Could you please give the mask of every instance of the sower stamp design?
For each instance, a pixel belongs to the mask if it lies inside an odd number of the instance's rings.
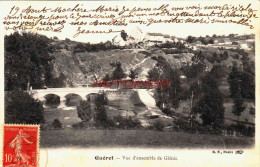
[[[39,126],[35,125],[4,125],[4,131],[3,164],[4,167],[37,167],[38,157],[39,135]]]

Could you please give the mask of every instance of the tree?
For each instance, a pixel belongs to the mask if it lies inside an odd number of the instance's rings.
[[[194,64],[181,67],[182,72],[186,75],[184,76],[187,76],[187,78],[196,78],[202,74],[203,74],[204,70],[205,72],[206,66],[204,63],[197,63],[199,64]]]
[[[241,93],[242,97],[245,98],[253,100],[255,99],[255,78],[254,74],[253,74],[249,72],[243,71],[240,75],[241,83],[240,81]]]
[[[160,56],[159,56],[157,60],[157,63],[155,67],[148,72],[148,78],[151,79],[167,79],[171,82],[170,83],[169,87],[163,89],[159,88],[156,89],[159,98],[158,99],[157,103],[159,104],[167,102],[171,104],[173,107],[177,107],[179,103],[179,95],[180,95],[182,90],[180,85],[180,75],[178,70],[177,69],[173,69],[164,57]]]
[[[234,97],[234,103],[232,111],[232,113],[238,117],[238,121],[239,121],[239,118],[242,112],[245,110],[244,101],[239,90],[238,90],[236,94],[236,97]],[[239,122],[237,122],[238,123],[239,125]]]
[[[192,58],[192,62],[196,64],[201,63],[203,63],[204,59],[205,61],[205,56],[203,52],[200,50],[196,52]]]
[[[110,77],[109,74],[106,74],[103,80],[108,81],[110,81]]]
[[[188,43],[191,43],[195,42],[195,37],[191,36],[188,36],[186,40]]]
[[[30,86],[34,88],[41,88],[47,83],[45,78],[49,74],[48,79],[52,80],[50,76],[53,68],[52,60],[55,58],[49,54],[53,51],[50,45],[51,40],[45,36],[37,34],[22,32],[24,33],[20,33],[16,32],[5,37],[4,43],[5,55],[5,81],[6,85],[5,86],[5,90],[12,90],[16,88],[20,89],[25,90]]]
[[[214,65],[211,70],[210,72],[211,76],[218,80],[219,80],[226,76],[226,72],[221,65]]]
[[[124,41],[127,41],[127,37],[128,37],[127,33],[123,30],[121,32],[121,36]]]
[[[52,79],[51,83],[46,86],[56,88],[61,88],[66,86],[65,79],[66,81],[66,75],[65,77],[64,73],[60,73],[59,77],[55,78],[52,78]]]
[[[62,124],[59,119],[54,119],[53,123],[52,124],[53,128],[56,129],[61,129],[62,128]]]
[[[208,43],[208,42],[205,37],[201,37],[201,35],[198,39],[199,42],[200,40],[202,44],[207,45]]]
[[[15,90],[7,93],[5,99],[5,123],[29,124],[38,124],[44,122],[44,117],[43,112],[44,110],[41,102],[37,100],[34,99],[31,95],[26,92],[17,90]]]
[[[211,39],[207,42],[210,44],[214,44],[214,40],[212,39]]]
[[[83,122],[87,122],[91,120],[93,118],[94,114],[94,113],[91,106],[90,102],[86,101],[81,101],[79,105],[77,106],[77,110],[78,116]]]
[[[88,101],[81,101],[79,105],[77,107],[78,116],[83,122],[87,122],[93,119],[98,126],[106,126],[108,122],[108,118],[107,118],[105,105],[107,105],[107,101],[106,97],[104,93],[100,94],[99,93],[95,100],[94,103],[92,103]]]
[[[213,127],[214,128],[218,128],[222,126],[224,121],[224,113],[223,100],[223,96],[220,92],[217,83],[213,77],[209,75],[206,75],[202,80],[202,86],[203,94],[202,98],[201,98],[193,109],[193,113],[200,113],[203,121],[203,125],[209,125]]]
[[[239,121],[239,117],[244,110],[245,109],[244,102],[244,101],[241,94],[242,91],[241,86],[241,76],[236,66],[233,66],[231,73],[229,75],[228,81],[230,85],[230,88],[231,96],[233,99],[234,103],[232,111],[238,118],[238,122]]]
[[[137,78],[138,72],[137,74],[136,70],[131,69],[129,75],[130,78],[133,79]]]
[[[125,77],[126,75],[123,70],[121,66],[121,64],[122,63],[118,62],[116,63],[116,67],[112,74],[112,80],[119,80]]]
[[[226,52],[225,50],[223,54],[220,54],[221,61],[222,60],[227,60],[229,55],[227,51]]]
[[[235,36],[235,34],[229,34],[228,38],[229,37],[231,39],[233,39]]]
[[[108,103],[107,99],[104,93],[103,93],[101,94],[100,94],[96,97],[95,102],[95,122],[99,125],[106,127],[108,122],[108,118],[107,117],[105,105],[109,104]]]
[[[222,59],[221,61],[220,55],[215,52],[213,54],[213,58],[214,58],[216,62],[221,63]]]
[[[230,97],[233,98],[236,96],[237,92],[237,91],[241,90],[240,87],[240,75],[236,65],[232,67],[232,71],[230,73],[228,78],[228,82],[230,86]]]

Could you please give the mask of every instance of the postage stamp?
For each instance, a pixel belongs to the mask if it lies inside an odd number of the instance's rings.
[[[3,143],[4,141],[3,150],[3,166],[6,167],[36,167],[38,166],[39,156],[38,157],[39,152],[38,147],[39,149],[39,126],[37,125],[11,125],[8,124],[4,125],[4,134]]]

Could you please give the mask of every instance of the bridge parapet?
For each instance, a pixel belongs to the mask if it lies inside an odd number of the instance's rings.
[[[58,96],[60,97],[60,101],[65,101],[66,99],[66,95],[71,94],[76,94],[80,96],[83,100],[86,100],[86,96],[91,93],[99,93],[100,91],[109,90],[109,88],[87,88],[83,87],[85,88],[57,88],[39,89],[34,89],[30,91],[35,99],[37,99],[41,101],[46,101],[45,96],[49,94],[53,94]]]

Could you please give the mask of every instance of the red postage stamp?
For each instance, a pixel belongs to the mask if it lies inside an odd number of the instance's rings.
[[[10,125],[6,124],[8,125],[4,125],[4,137],[3,142],[4,140],[3,151],[3,166],[6,167],[37,167],[39,158],[38,156],[39,150],[38,152],[39,144],[39,126],[37,125]]]

